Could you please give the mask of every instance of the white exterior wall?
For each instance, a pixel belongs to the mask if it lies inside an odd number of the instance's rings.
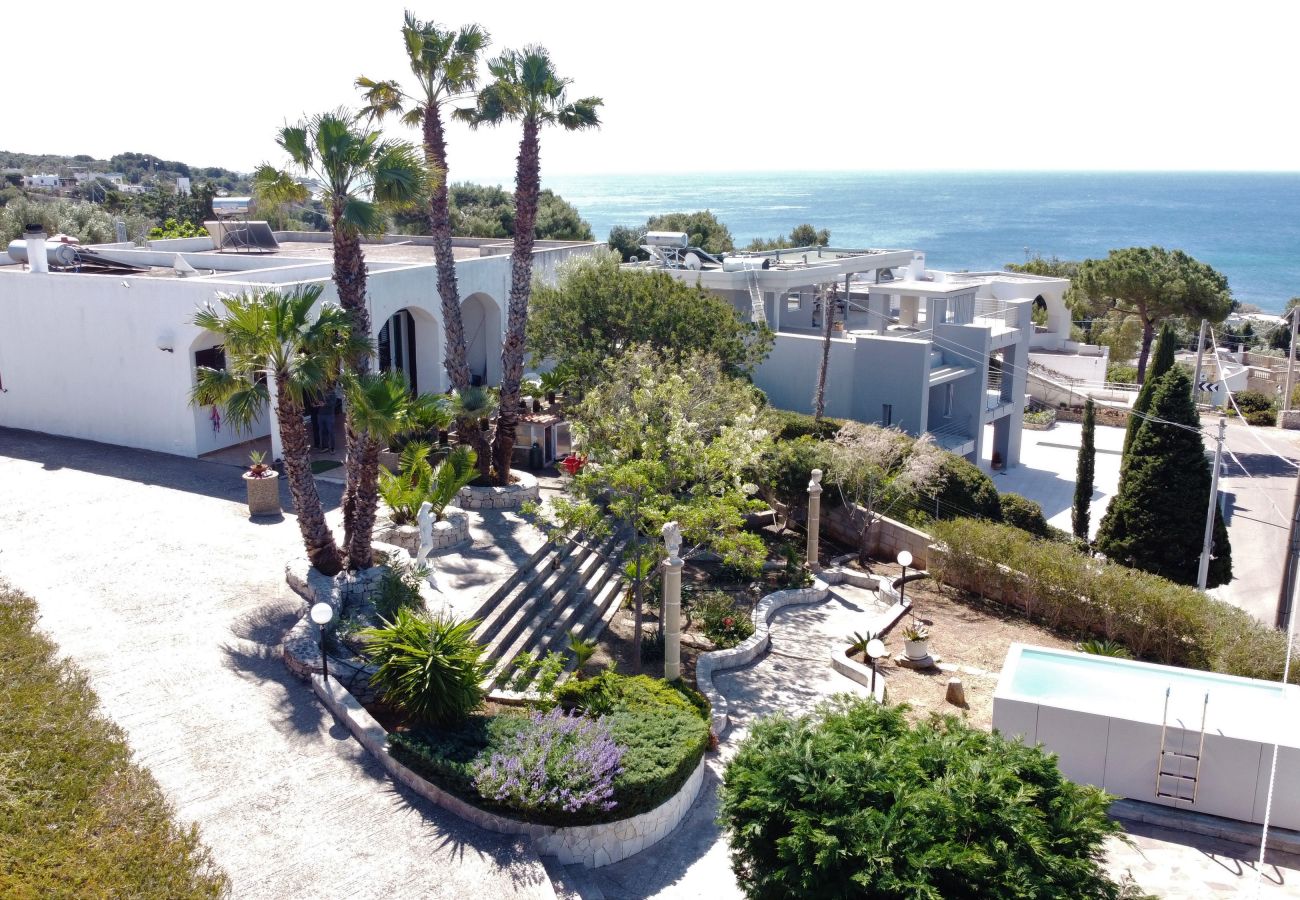
[[[0,425],[194,457],[269,433],[266,418],[250,432],[236,433],[223,421],[220,432],[213,430],[210,407],[194,408],[188,402],[194,379],[194,352],[218,344],[216,336],[189,324],[197,307],[223,294],[266,285],[320,284],[323,302],[338,302],[330,262],[227,254],[217,258],[192,252],[184,254],[200,273],[215,265],[239,270],[185,278],[25,272],[16,266],[0,268],[0,403]],[[388,318],[401,309],[409,309],[416,324],[417,389],[438,393],[448,387],[443,361],[443,333],[435,267],[431,264],[376,263],[371,264],[368,285],[373,339]],[[491,319],[492,333],[484,336],[490,376],[499,372],[511,263],[507,255],[458,261],[457,271],[462,299],[474,295],[499,310]],[[556,263],[576,253],[590,253],[595,245],[544,248],[535,254],[535,273],[544,280],[553,279]],[[170,265],[179,250],[186,248],[130,251],[118,255],[148,265]],[[172,353],[159,350],[159,342],[171,347]]]
[[[1072,379],[1094,384],[1100,384],[1106,381],[1109,347],[1101,347],[1102,353],[1098,355],[1059,353],[1046,353],[1030,352],[1029,357],[1031,362],[1045,367]],[[1075,347],[1086,346],[1073,343]]]

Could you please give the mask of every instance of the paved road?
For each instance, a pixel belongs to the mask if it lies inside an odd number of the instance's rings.
[[[481,831],[396,787],[278,660],[276,645],[298,614],[302,602],[283,585],[283,563],[301,547],[293,516],[267,525],[248,521],[237,468],[0,428],[0,575],[39,600],[43,628],[89,673],[107,714],[125,729],[138,760],[151,770],[186,821],[196,821],[239,898],[426,897],[555,897],[531,844]]]

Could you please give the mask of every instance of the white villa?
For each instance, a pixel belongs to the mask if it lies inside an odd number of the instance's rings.
[[[1068,280],[1005,272],[953,273],[926,269],[924,254],[917,251],[815,247],[717,257],[687,246],[685,234],[655,233],[646,236],[651,259],[631,266],[663,269],[680,280],[699,285],[731,301],[741,315],[766,322],[776,333],[774,350],[754,378],[776,407],[810,412],[823,352],[823,307],[836,306],[826,390],[826,415],[901,428],[913,435],[930,432],[940,446],[977,463],[982,459],[986,425],[992,425],[993,456],[1002,466],[1018,465],[1030,352],[1050,353],[1074,360],[1081,348],[1069,341],[1070,319],[1064,300]],[[1046,310],[1046,325],[1035,325],[1031,319],[1036,306]]]
[[[274,247],[217,250],[211,237],[156,241],[143,249],[128,243],[83,247],[52,242],[31,257],[47,256],[49,265],[22,265],[8,255],[0,259],[0,425],[194,457],[270,433],[267,419],[252,433],[236,433],[208,408],[193,408],[188,399],[198,364],[212,364],[218,337],[190,323],[196,309],[219,295],[265,286],[322,285],[325,301],[336,299],[328,233],[275,233]],[[381,368],[401,370],[419,391],[440,392],[448,387],[442,360],[443,333],[430,238],[395,236],[365,245],[369,302]],[[510,267],[508,239],[454,239],[471,373],[485,384],[498,382]],[[602,245],[538,240],[534,254],[534,271],[542,278],[552,277],[558,262]]]
[[[857,250],[809,248],[715,259],[685,247],[685,235],[674,235],[641,267],[662,267],[679,279],[697,282],[731,301],[741,315],[767,321],[777,334],[773,351],[754,379],[777,407],[810,412],[822,348],[822,306],[837,304],[826,400],[826,414],[931,433],[942,447],[979,462],[987,424],[992,426],[992,449],[1002,465],[1015,466],[1019,459],[1026,370],[1031,351],[1077,358],[1079,347],[1070,345],[1065,280],[1001,272],[953,273],[926,270],[924,254],[911,250]],[[235,433],[212,408],[195,408],[188,403],[197,365],[219,365],[218,338],[190,323],[196,308],[224,294],[265,286],[322,285],[326,301],[336,298],[328,233],[270,232],[263,222],[209,222],[211,237],[89,246],[63,243],[31,234],[32,266],[21,243],[0,261],[0,425],[188,456],[200,456],[269,433],[269,420],[253,432]],[[439,393],[449,387],[442,363],[443,333],[431,241],[426,237],[389,236],[363,246],[369,270],[368,293],[379,367],[403,372],[414,389]],[[455,251],[471,372],[483,384],[497,383],[509,282],[509,241],[457,237]],[[603,246],[597,243],[538,241],[533,266],[540,279],[552,279],[560,262]],[[1032,324],[1033,307],[1046,308],[1046,326]]]

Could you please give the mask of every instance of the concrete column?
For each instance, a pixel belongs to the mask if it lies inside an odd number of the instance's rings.
[[[820,522],[820,497],[823,491],[821,484],[823,473],[821,469],[813,469],[808,487],[807,545],[806,554],[808,567],[813,571],[819,571],[818,553]]]
[[[668,556],[663,563],[663,594],[662,603],[665,646],[664,676],[669,682],[681,677],[680,657],[681,635],[680,613],[681,609],[681,575],[684,561],[679,557],[681,542],[680,530],[676,521],[663,525],[662,532]]]
[[[920,297],[913,295],[902,295],[900,301],[900,309],[899,324],[903,326],[912,327],[916,327],[919,319],[920,301]]]

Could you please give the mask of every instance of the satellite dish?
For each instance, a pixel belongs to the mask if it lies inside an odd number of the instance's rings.
[[[700,270],[702,267],[702,260],[695,252],[687,252],[683,258],[684,265],[687,269],[694,270]]]

